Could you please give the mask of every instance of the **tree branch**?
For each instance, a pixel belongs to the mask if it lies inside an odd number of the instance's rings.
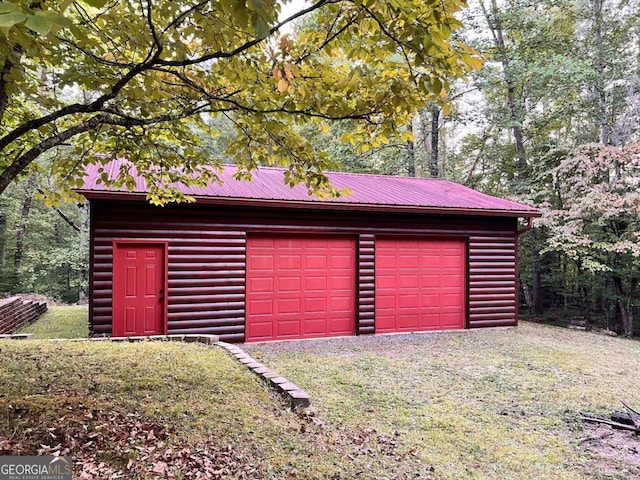
[[[86,121],[72,127],[53,136],[48,138],[32,148],[12,162],[0,175],[0,194],[4,191],[14,178],[41,154],[63,143],[67,140],[81,133],[94,129],[104,121],[106,114],[99,114]]]
[[[325,39],[322,44],[315,49],[304,54],[297,58],[294,63],[299,64],[311,55],[320,51],[351,26],[356,20],[358,16],[359,11],[351,17],[345,24],[336,31],[332,32],[335,26],[340,15],[340,13],[337,14],[328,31]]]
[[[52,207],[58,214],[68,225],[79,233],[81,233],[81,229],[58,208],[56,207]],[[41,195],[46,196],[46,194],[41,188],[37,188],[37,190]]]
[[[94,101],[88,104],[71,104],[47,115],[24,123],[0,139],[0,151],[2,151],[10,144],[27,133],[69,115],[80,113],[94,113],[100,111],[106,102],[115,98],[122,89],[134,78],[141,73],[151,68],[161,52],[157,52],[148,62],[139,64],[134,67],[118,81],[114,84],[109,93],[104,94]]]
[[[202,95],[210,101],[216,101],[231,104],[234,108],[229,108],[213,109],[216,111],[229,110],[240,110],[244,112],[255,114],[272,114],[281,113],[289,115],[300,115],[331,120],[362,120],[370,123],[374,123],[370,118],[377,112],[373,111],[362,113],[355,113],[333,116],[319,112],[315,112],[310,109],[298,110],[281,107],[266,109],[260,109],[243,104],[238,100],[231,98],[232,94],[241,93],[238,91],[222,96],[208,92],[205,88],[191,81],[187,76],[180,72],[156,67],[154,70],[159,71],[174,76],[182,81],[184,86],[192,89]]]
[[[110,61],[103,58],[89,51],[71,40],[60,36],[55,36],[58,40],[76,49],[82,53],[90,58],[97,63],[109,66],[123,68],[132,68],[136,65],[129,63],[123,63],[114,61]]]
[[[183,67],[198,64],[215,59],[230,58],[242,53],[263,41],[282,27],[296,19],[304,16],[328,4],[334,3],[338,3],[339,0],[319,0],[317,3],[294,14],[270,28],[269,33],[265,36],[251,40],[229,51],[219,51],[191,59],[176,60],[160,59],[156,62],[159,65],[166,66]]]
[[[183,20],[189,16],[190,14],[208,4],[211,0],[204,0],[194,5],[187,9],[182,12],[163,29],[163,35],[169,30],[173,28],[177,28]]]
[[[143,119],[127,116],[115,110],[105,110],[85,121],[44,140],[14,160],[0,175],[0,195],[7,187],[28,165],[45,152],[62,144],[74,136],[97,128],[101,125],[115,125],[124,127],[143,126],[156,124],[184,118],[203,112],[203,105],[192,109],[173,114],[161,115],[153,118]]]
[[[146,17],[149,28],[153,38],[154,44],[142,64],[146,63],[154,57],[158,58],[161,54],[163,50],[163,46],[157,33],[152,17],[152,0],[147,0],[147,8]],[[144,8],[141,1],[141,8],[144,15]],[[157,54],[153,55],[154,46]]]

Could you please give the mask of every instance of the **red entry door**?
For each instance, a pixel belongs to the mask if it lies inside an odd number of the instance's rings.
[[[113,282],[113,336],[141,336],[166,334],[164,317],[165,305],[164,297],[165,271],[165,244],[157,244],[116,242],[114,247]]]
[[[375,261],[376,279],[375,308],[376,309],[376,333],[455,329],[465,328],[466,310],[465,282],[466,246],[464,240],[452,239],[378,239],[376,243]]]

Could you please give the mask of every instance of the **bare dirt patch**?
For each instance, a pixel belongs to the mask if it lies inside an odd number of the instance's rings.
[[[625,431],[616,430],[610,427],[601,425],[585,425],[582,436],[579,440],[583,450],[591,455],[594,461],[605,475],[622,478],[640,478],[640,438],[635,434]]]

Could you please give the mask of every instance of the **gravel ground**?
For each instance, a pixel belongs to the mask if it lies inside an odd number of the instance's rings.
[[[322,354],[346,357],[356,356],[364,352],[382,354],[386,356],[402,356],[409,350],[413,350],[417,348],[424,348],[425,342],[433,344],[448,340],[452,337],[458,337],[482,335],[494,335],[503,332],[514,332],[514,327],[478,330],[451,331],[439,332],[422,332],[355,336],[282,341],[246,343],[239,346],[249,354],[264,354],[268,355],[289,354],[303,352],[311,354]]]

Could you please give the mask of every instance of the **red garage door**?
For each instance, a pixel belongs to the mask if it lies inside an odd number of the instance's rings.
[[[376,313],[376,332],[399,332],[465,328],[465,242],[461,240],[441,239],[378,239],[376,243],[375,263],[376,279],[375,309]]]
[[[247,243],[246,341],[255,341],[349,335],[355,334],[355,276],[356,260],[354,239],[338,237],[249,237]]]

